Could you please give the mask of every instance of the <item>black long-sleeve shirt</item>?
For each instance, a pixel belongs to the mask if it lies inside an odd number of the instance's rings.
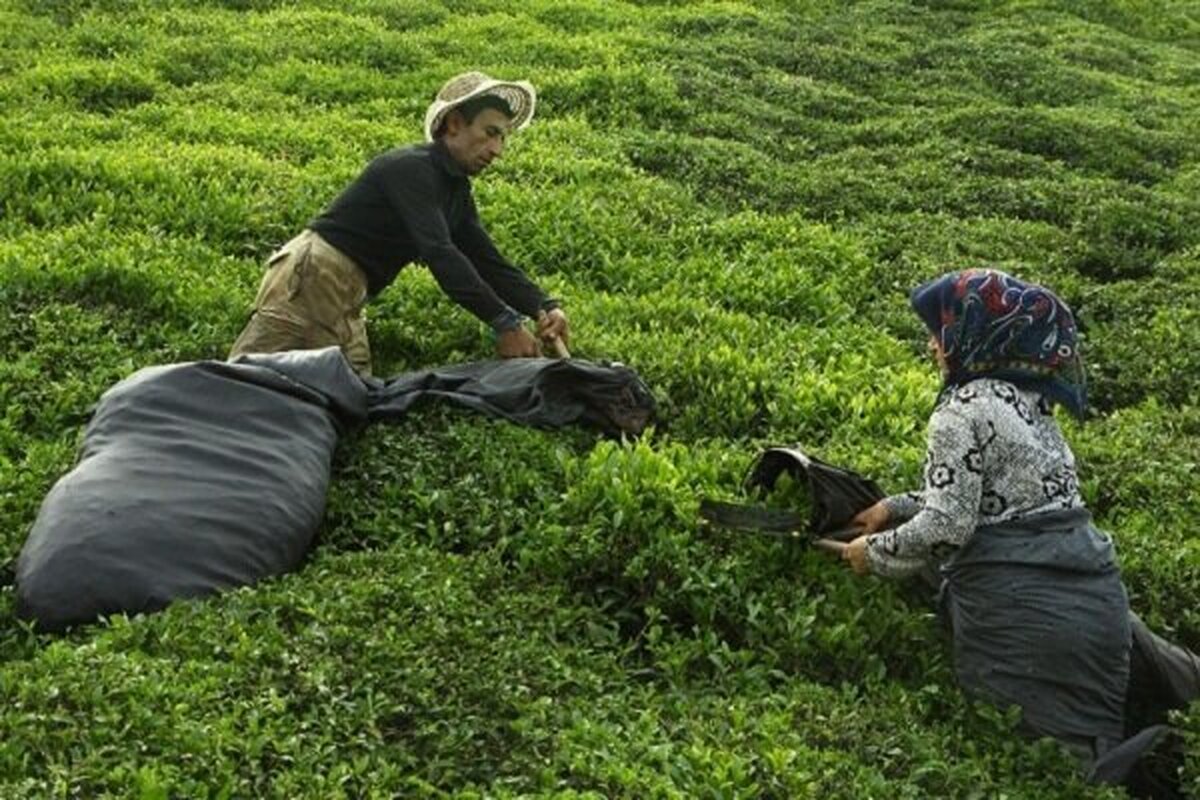
[[[415,260],[426,264],[447,296],[485,322],[497,328],[510,327],[516,318],[513,309],[528,316],[557,305],[519,269],[513,266],[499,253],[481,223],[472,196],[470,180],[440,142],[390,150],[377,158],[308,226],[357,263],[366,275],[369,295],[374,296],[391,284],[404,266]]]

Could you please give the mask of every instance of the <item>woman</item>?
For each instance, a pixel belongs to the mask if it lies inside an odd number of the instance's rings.
[[[1001,704],[1020,706],[1025,731],[1062,740],[1086,765],[1112,751],[1128,735],[1125,712],[1131,660],[1131,618],[1111,539],[1093,526],[1080,494],[1073,456],[1052,414],[1055,404],[1082,418],[1086,397],[1076,326],[1070,309],[1050,291],[991,269],[946,274],[915,289],[910,301],[931,334],[930,343],[945,381],[930,421],[924,491],[888,497],[858,514],[853,521],[863,533],[840,551],[855,573],[893,577],[941,573],[940,605],[952,629],[956,675],[965,691]],[[1177,648],[1172,652],[1185,674],[1200,675],[1195,657]],[[1140,638],[1171,647],[1154,638],[1133,618]]]

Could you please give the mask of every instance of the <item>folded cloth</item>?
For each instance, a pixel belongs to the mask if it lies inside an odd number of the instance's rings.
[[[465,363],[403,374],[373,385],[369,400],[370,421],[396,420],[419,402],[444,401],[521,424],[546,428],[560,428],[570,424],[585,424],[612,436],[640,434],[654,418],[656,405],[652,393],[635,371],[624,365],[575,359],[525,358]]]

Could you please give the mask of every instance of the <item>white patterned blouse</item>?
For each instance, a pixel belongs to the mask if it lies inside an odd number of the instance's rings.
[[[1018,519],[1045,512],[1083,506],[1076,474],[1074,457],[1053,415],[1051,404],[1036,392],[1023,390],[1001,379],[978,379],[945,394],[930,418],[923,491],[890,496],[884,500],[897,527],[868,537],[867,560],[872,573],[895,578],[905,577],[945,561],[979,526]]]

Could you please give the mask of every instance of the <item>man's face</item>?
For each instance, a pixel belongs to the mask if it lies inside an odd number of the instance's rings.
[[[447,119],[443,140],[451,156],[469,176],[480,173],[502,154],[512,122],[504,113],[496,109],[484,108],[468,124],[457,111],[452,111]]]

